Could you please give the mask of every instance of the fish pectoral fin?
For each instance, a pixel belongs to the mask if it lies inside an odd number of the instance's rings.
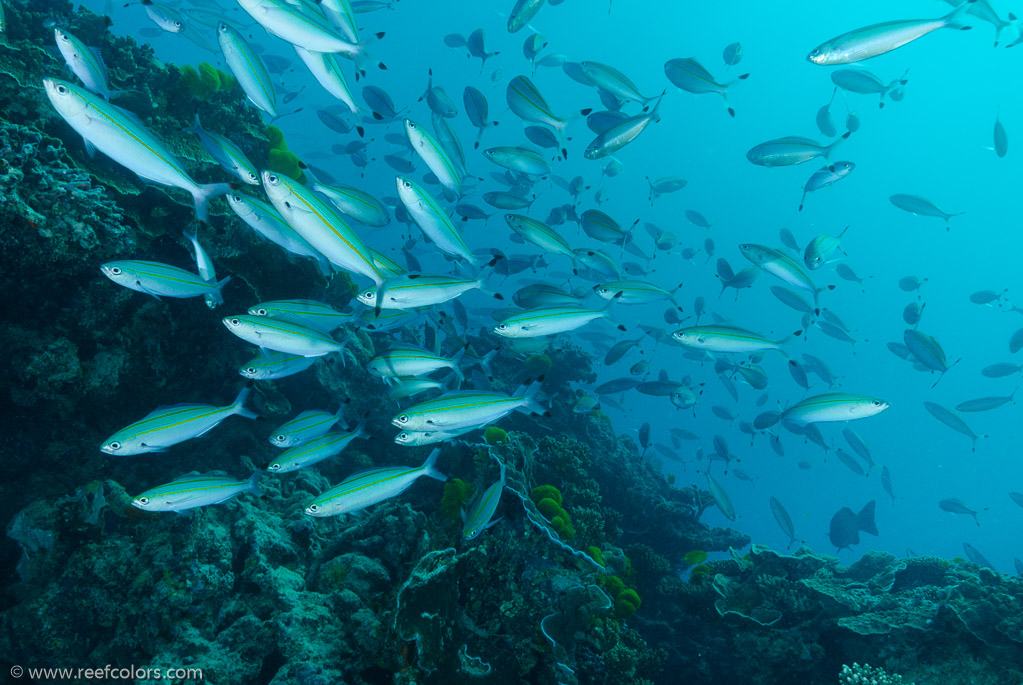
[[[94,145],[87,139],[83,138],[83,141],[86,153],[91,160],[95,157],[96,149]]]
[[[148,289],[143,285],[141,281],[136,280],[135,283],[138,287],[139,291],[143,292],[154,297],[156,299],[162,301],[160,296],[154,292]]]

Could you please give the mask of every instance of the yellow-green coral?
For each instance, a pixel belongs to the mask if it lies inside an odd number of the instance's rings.
[[[452,520],[460,520],[462,507],[470,498],[474,489],[472,484],[457,478],[447,482],[444,487],[441,503],[441,511],[444,516]]]
[[[508,440],[507,432],[504,430],[496,426],[488,426],[484,433],[484,441],[489,445],[500,445],[507,444]]]
[[[233,76],[222,71],[206,62],[199,64],[197,68],[187,65],[180,67],[181,75],[181,84],[185,91],[194,97],[202,99],[215,92],[222,91],[230,91],[237,87],[237,82]]]
[[[300,182],[305,182],[305,176],[301,166],[301,162],[297,155],[289,150],[280,129],[274,126],[270,126],[265,130],[269,141],[268,164],[269,169]]]
[[[614,603],[616,616],[621,620],[625,620],[631,617],[637,611],[641,604],[641,599],[637,592],[632,589],[625,589],[616,597]]]
[[[687,565],[693,566],[703,563],[708,557],[708,553],[702,550],[692,550],[684,555],[683,559]]]
[[[540,485],[533,489],[530,494],[530,498],[535,504],[539,504],[542,499],[553,499],[557,505],[561,506],[563,502],[562,494],[555,486],[549,485]]]
[[[613,575],[601,576],[599,582],[603,587],[609,596],[613,599],[617,597],[625,588],[624,582],[620,577]]]
[[[601,549],[595,546],[591,546],[586,549],[586,554],[596,562],[602,566],[606,566],[605,565]]]

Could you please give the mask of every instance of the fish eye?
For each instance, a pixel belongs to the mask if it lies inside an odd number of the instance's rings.
[[[142,505],[147,505],[150,501],[148,497],[140,497],[138,498],[137,499],[138,503]]]
[[[218,32],[226,33],[228,29],[228,25],[226,23],[222,22],[221,22],[218,28]]]
[[[256,311],[256,315],[262,316],[266,316],[268,312],[265,308],[261,308]]]
[[[250,172],[249,171],[248,177],[253,181],[258,181],[258,175],[254,173]]]
[[[236,318],[229,319],[229,323],[234,326],[238,326],[240,324],[240,320]]]
[[[121,447],[121,443],[115,441],[110,443],[109,442],[108,448],[112,450],[119,450]]]
[[[503,324],[499,324],[497,327],[498,330],[505,330],[508,328],[507,324],[501,323]]]
[[[109,272],[113,275],[119,275],[122,273],[122,269],[119,267],[112,267]]]
[[[182,28],[182,23],[179,21],[174,21],[173,24],[174,27],[179,29]]]
[[[69,37],[66,33],[60,32],[59,35],[60,39],[66,42],[69,41]]]
[[[235,202],[240,202],[242,201],[242,197],[238,195],[232,195],[231,194],[230,199]]]
[[[286,440],[286,436],[282,434],[280,435],[275,436],[274,440],[277,442],[283,442]]]
[[[313,504],[309,505],[308,510],[311,512],[315,512],[319,509],[318,505]]]
[[[246,374],[251,376],[256,374],[258,370],[254,367],[249,367],[245,369],[246,373]]]
[[[407,432],[402,432],[397,436],[398,440],[404,441],[408,440],[410,436]]]
[[[416,129],[416,124],[410,120],[409,120],[407,124],[408,128],[413,130]]]
[[[880,407],[882,404],[883,403],[879,400],[875,400],[872,404],[876,407]]]
[[[272,174],[267,176],[267,183],[272,184],[270,185],[275,185],[279,182],[279,178],[275,175]]]
[[[402,423],[403,424],[408,422],[410,418],[406,415],[400,415],[397,419],[398,423]]]
[[[278,471],[281,467],[282,466],[278,463],[273,463],[275,464],[271,464],[268,468],[268,470],[274,471]]]
[[[403,182],[404,187],[407,189],[411,189],[412,185],[409,181],[408,182],[407,180]]]
[[[66,86],[62,85],[57,85],[56,90],[59,94],[63,95],[68,94],[69,90]]]

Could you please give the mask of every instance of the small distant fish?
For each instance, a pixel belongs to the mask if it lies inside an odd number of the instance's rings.
[[[649,199],[652,204],[659,196],[677,192],[685,188],[688,183],[685,179],[674,177],[666,177],[655,179],[651,179],[650,177],[646,177],[650,190]]]
[[[1015,390],[1012,395],[1006,396],[983,397],[963,402],[956,406],[955,410],[961,412],[979,412],[992,410],[1014,401]]]
[[[214,302],[218,303],[223,301],[221,292],[224,286],[232,277],[228,276],[218,282],[209,281],[184,269],[169,264],[139,260],[121,260],[102,264],[101,269],[103,274],[116,283],[130,289],[156,297],[187,298],[203,296],[212,297]]]
[[[802,211],[805,204],[806,196],[809,193],[831,185],[847,177],[855,168],[855,163],[846,161],[838,161],[833,164],[824,167],[816,172],[809,178],[804,186],[802,195],[799,206],[798,211]]]
[[[687,219],[688,220],[695,225],[702,228],[710,228],[711,226],[710,222],[699,211],[689,209],[684,212]]]
[[[750,331],[736,327],[719,325],[707,325],[677,329],[672,335],[676,342],[686,347],[704,350],[711,352],[742,353],[749,354],[771,350],[781,351],[785,341],[772,341]]]
[[[293,472],[310,466],[341,453],[352,441],[358,438],[365,438],[370,435],[365,429],[365,419],[355,429],[331,432],[304,441],[287,449],[271,461],[267,468],[268,473],[279,474]]]
[[[896,207],[910,213],[918,216],[933,217],[942,219],[946,225],[946,230],[950,229],[949,221],[953,217],[962,215],[965,212],[953,213],[947,213],[942,210],[925,198],[916,195],[896,194],[889,197],[891,203]]]
[[[968,559],[973,563],[979,566],[994,570],[994,566],[974,547],[970,544],[964,541],[963,547]]]
[[[731,117],[735,117],[735,111],[728,102],[728,92],[735,84],[748,78],[750,73],[743,74],[728,83],[720,83],[716,81],[711,73],[694,58],[674,58],[665,63],[664,70],[667,77],[674,85],[682,90],[695,94],[717,93],[722,96],[728,112]]]
[[[972,451],[976,451],[976,441],[982,437],[988,437],[976,435],[967,424],[950,410],[940,405],[930,402],[924,402],[925,409],[933,416],[945,425],[962,434],[970,438],[972,442]]]
[[[254,380],[273,380],[290,376],[306,370],[316,362],[316,358],[268,350],[261,353],[241,366],[238,373],[246,378]]]
[[[493,517],[499,504],[506,480],[505,469],[505,464],[500,462],[500,475],[498,481],[487,488],[473,503],[471,507],[463,510],[463,527],[462,534],[464,540],[473,540],[486,529],[498,522]]]
[[[1006,131],[1000,120],[999,115],[996,115],[993,134],[993,139],[994,149],[998,157],[1003,158],[1006,156],[1008,149],[1008,139]]]
[[[971,509],[958,499],[953,498],[940,500],[938,504],[940,509],[949,513],[972,516],[978,528],[980,524],[977,514],[980,512]]]
[[[901,77],[887,84],[883,83],[878,77],[867,71],[860,69],[842,69],[831,72],[831,80],[835,85],[845,91],[860,94],[878,94],[880,98],[879,107],[883,109],[885,96],[892,94],[896,89],[900,89],[908,83],[907,77],[908,71]]]
[[[778,499],[772,496],[769,501],[772,514],[784,534],[789,537],[789,543],[786,549],[791,548],[792,544],[798,542],[794,533],[794,526],[790,516],[785,508]]]
[[[743,54],[743,50],[741,45],[739,42],[735,42],[728,45],[723,49],[722,58],[725,64],[729,66],[735,66],[742,60]]]
[[[733,505],[727,493],[718,481],[707,473],[708,488],[715,503],[723,515],[728,519],[732,521],[736,521],[736,513]]]

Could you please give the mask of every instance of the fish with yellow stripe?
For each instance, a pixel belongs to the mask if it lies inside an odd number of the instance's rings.
[[[504,490],[506,471],[503,461],[500,465],[500,476],[498,480],[484,491],[468,510],[463,509],[462,515],[463,523],[463,539],[470,540],[476,538],[482,531],[497,523],[500,519],[492,520]]]
[[[157,262],[138,260],[120,260],[103,264],[100,269],[104,275],[121,286],[156,297],[187,298],[203,296],[210,297],[217,303],[222,302],[221,288],[232,278],[228,276],[218,282],[204,279],[199,275],[175,266]]]
[[[247,480],[238,481],[224,474],[207,474],[183,476],[169,483],[147,490],[132,500],[132,505],[144,511],[163,512],[169,511],[178,512],[194,508],[225,502],[245,492],[252,492],[257,498],[263,494],[257,485],[261,473],[256,471]]]
[[[524,386],[511,395],[499,392],[474,390],[450,392],[433,399],[425,401],[408,408],[392,419],[392,424],[406,431],[441,431],[450,432],[461,428],[482,427],[497,421],[515,411],[543,415],[548,412],[535,400],[541,385],[540,379],[533,383]]]
[[[228,183],[198,184],[184,168],[180,160],[132,113],[113,105],[86,89],[58,79],[44,78],[43,85],[47,96],[59,115],[82,136],[89,154],[96,148],[119,164],[129,169],[143,179],[155,183],[179,188],[192,194],[199,221],[205,221],[208,214],[207,205],[212,198],[228,193],[231,189]]]
[[[307,515],[317,517],[327,517],[360,512],[368,507],[401,494],[421,477],[425,476],[446,482],[447,476],[437,470],[436,463],[441,450],[438,448],[433,450],[424,463],[417,467],[385,467],[372,469],[351,475],[338,485],[317,496],[304,510]]]
[[[219,407],[206,404],[182,404],[160,407],[154,410],[142,419],[122,428],[105,441],[99,449],[110,455],[128,456],[152,452],[163,451],[172,446],[203,435],[212,430],[228,417],[235,415],[253,419],[258,416],[244,406],[250,390],[245,387],[231,404]]]

